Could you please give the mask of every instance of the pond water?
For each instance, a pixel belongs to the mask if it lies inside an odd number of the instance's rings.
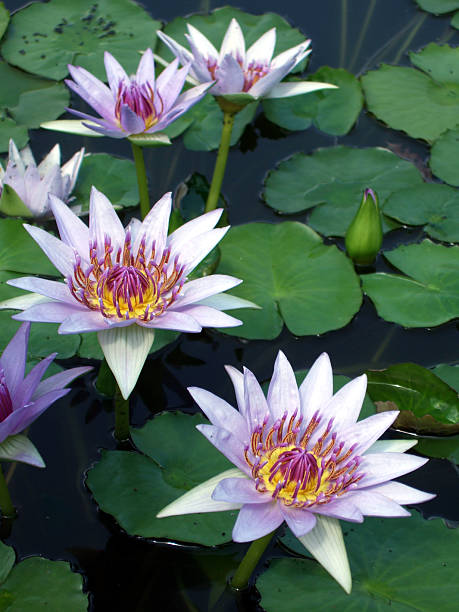
[[[208,610],[259,610],[255,590],[239,600],[229,593],[223,594],[226,577],[234,570],[246,546],[229,544],[213,549],[173,542],[156,542],[127,535],[110,516],[100,512],[84,482],[84,474],[99,457],[100,448],[117,448],[112,433],[113,419],[112,402],[95,391],[95,374],[90,374],[73,384],[70,394],[50,408],[31,428],[31,437],[46,461],[46,471],[17,464],[10,482],[11,493],[18,507],[18,517],[6,542],[15,547],[19,559],[33,555],[70,561],[74,569],[84,574],[91,610]],[[363,306],[347,327],[317,336],[296,337],[285,329],[275,340],[243,340],[207,329],[198,335],[186,335],[148,359],[131,400],[131,424],[139,427],[160,411],[197,411],[186,389],[190,385],[206,388],[233,403],[232,389],[223,365],[248,366],[261,381],[270,378],[277,351],[283,349],[295,369],[308,368],[321,351],[329,352],[334,372],[353,377],[368,369],[379,369],[408,360],[426,366],[458,362],[456,322],[428,329],[407,329],[379,318],[371,301],[365,296]],[[280,5],[272,0],[253,1],[244,8],[252,13],[278,12],[311,39],[313,51],[307,71],[313,72],[323,65],[345,68],[359,75],[383,62],[409,65],[407,54],[435,40],[457,45],[459,34],[449,26],[450,17],[436,17],[420,11],[412,0],[341,1],[327,0],[315,4],[286,0]],[[232,226],[252,221],[280,222],[280,217],[260,199],[264,175],[280,161],[298,151],[309,153],[318,148],[342,144],[362,147],[383,146],[423,164],[428,153],[427,144],[390,129],[363,111],[351,132],[341,138],[328,135],[314,128],[290,133],[270,123],[260,112],[247,128],[238,144],[231,149],[223,189]],[[147,149],[146,158],[152,202],[175,187],[194,171],[211,178],[216,152],[188,151],[179,137],[170,148]],[[459,483],[457,470],[449,461],[435,459],[403,481],[438,494],[438,498],[419,507],[425,517],[445,517],[452,524],[459,519]],[[142,3],[154,18],[165,22],[196,11],[209,11],[219,6],[213,2],[185,0],[167,3],[147,2]],[[36,158],[40,159],[58,138],[63,151],[66,160],[83,144],[80,137],[33,130],[30,143]],[[84,140],[85,150],[131,157],[129,142],[105,138]],[[384,236],[383,250],[423,238],[422,229],[397,230]],[[376,271],[394,271],[380,256],[375,263]],[[286,554],[277,544],[268,556]],[[307,216],[302,212],[288,218],[304,222]],[[6,7],[15,11],[21,3],[5,1]],[[82,109],[81,101],[73,97],[71,106]]]

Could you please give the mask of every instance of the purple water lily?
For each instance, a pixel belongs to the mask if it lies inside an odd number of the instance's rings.
[[[435,496],[391,480],[423,465],[428,459],[402,453],[413,443],[399,440],[376,441],[397,417],[398,411],[383,412],[357,422],[366,391],[366,375],[361,376],[348,383],[334,395],[332,371],[328,355],[322,354],[313,365],[304,381],[298,389],[293,370],[281,351],[276,361],[273,375],[266,398],[254,375],[247,369],[242,373],[231,367],[227,368],[235,389],[239,412],[211,392],[197,388],[190,388],[190,393],[213,425],[197,425],[198,430],[238,468],[222,474],[193,489],[161,511],[158,517],[197,512],[205,512],[241,508],[233,530],[233,540],[240,542],[252,541],[272,532],[285,521],[292,531],[348,593],[351,588],[351,576],[338,519],[361,523],[364,516],[402,517],[410,514],[400,505],[425,502]]]
[[[101,118],[94,117],[73,109],[68,109],[71,113],[87,120],[83,125],[101,134],[117,138],[123,138],[132,135],[160,132],[202,98],[212,83],[212,78],[207,82],[181,93],[189,70],[189,65],[179,69],[178,59],[168,65],[156,80],[152,49],[147,49],[141,59],[135,76],[129,77],[120,64],[109,52],[105,52],[104,59],[109,87],[83,68],[69,65],[69,71],[74,81],[66,79],[66,84],[98,112]]]
[[[25,376],[25,367],[28,341],[30,329],[30,323],[24,323],[16,333],[5,349],[0,359],[0,459],[25,462],[38,467],[44,467],[44,463],[36,448],[21,432],[40,416],[50,405],[68,393],[71,389],[63,388],[77,377],[91,370],[93,367],[80,367],[69,369],[42,380],[43,375],[57,353],[53,353],[33,367],[31,371]]]

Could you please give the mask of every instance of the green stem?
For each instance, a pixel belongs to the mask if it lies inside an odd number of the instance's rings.
[[[114,401],[115,405],[115,438],[120,442],[128,440],[130,435],[129,408],[129,399],[124,399],[118,387],[117,389]]]
[[[225,171],[230,144],[235,114],[234,112],[224,112],[223,126],[218,153],[211,184],[205,209],[205,213],[217,208],[221,187]]]
[[[248,585],[250,577],[272,538],[275,532],[274,531],[252,542],[236,571],[231,581],[231,586],[235,589],[240,590],[246,588]]]
[[[5,478],[3,472],[2,468],[0,466],[0,502],[1,516],[7,518],[13,518],[16,513],[11,498]]]
[[[142,147],[138,146],[132,142],[131,143],[136,169],[140,202],[140,209],[142,220],[147,215],[150,209],[150,205],[148,189],[148,184]]]
[[[395,57],[393,63],[398,64],[403,54],[409,46],[417,33],[422,26],[428,15],[428,12],[423,14],[419,15],[413,28],[409,34],[405,39],[404,37],[403,43]]]

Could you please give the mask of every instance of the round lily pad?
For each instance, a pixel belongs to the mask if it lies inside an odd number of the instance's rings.
[[[156,39],[156,31],[160,25],[159,21],[154,21],[142,7],[129,0],[99,0],[95,3],[84,0],[75,0],[70,3],[66,0],[54,0],[48,3],[34,2],[12,16],[11,23],[2,46],[3,57],[10,63],[30,72],[53,79],[60,80],[68,74],[67,64],[80,65],[100,79],[106,78],[103,60],[104,51],[110,51],[123,66],[128,73],[135,73],[139,60],[139,50],[154,46]]]
[[[353,126],[362,108],[363,96],[359,81],[352,74],[341,68],[336,69],[324,66],[315,73],[309,76],[307,80],[336,84],[339,89],[318,91],[302,95],[285,98],[263,100],[263,109],[266,116],[270,121],[282,127],[293,131],[307,129],[312,124],[325,133],[340,136],[346,134]]]
[[[408,276],[383,273],[369,274],[362,277],[364,291],[373,301],[380,316],[386,320],[408,327],[427,327],[439,325],[459,316],[459,246],[448,247],[425,240],[419,244],[403,245],[392,251],[383,253],[389,262]]]
[[[357,149],[341,146],[329,148],[319,149],[311,155],[301,153],[293,155],[268,174],[265,184],[264,198],[269,206],[280,212],[290,214],[306,210],[320,204],[310,215],[309,224],[317,231],[325,235],[344,236],[346,231],[358,209],[365,189],[370,188],[377,192],[381,208],[390,194],[404,188],[413,186],[422,182],[422,177],[413,164],[401,159],[388,150],[377,148]],[[386,223],[385,230],[390,229]]]
[[[438,138],[432,146],[429,164],[432,171],[436,176],[450,185],[459,186],[459,176],[457,160],[459,153],[459,129],[455,129],[447,131]]]
[[[430,142],[436,139],[446,130],[454,127],[459,124],[459,49],[432,43],[418,53],[410,53],[411,62],[419,69],[382,65],[379,69],[368,73],[361,78],[368,109],[391,128],[402,130],[412,137],[425,139]]]
[[[243,326],[221,330],[226,333],[247,338],[274,339],[280,332],[284,322],[294,335],[318,334],[343,327],[359,309],[361,302],[361,293],[358,279],[348,258],[334,246],[325,246],[318,235],[307,226],[296,222],[285,222],[280,224],[252,223],[231,228],[221,244],[221,259],[217,271],[244,279],[231,293],[254,302],[263,309],[250,311],[246,309],[234,311],[234,315],[243,321]]]
[[[459,9],[459,0],[416,0],[417,4],[424,10],[436,14],[440,14],[447,13]]]
[[[156,515],[162,508],[188,490],[233,466],[228,460],[211,445],[195,428],[197,424],[207,422],[199,413],[193,416],[180,413],[163,413],[147,423],[142,429],[131,429],[132,440],[143,454],[121,451],[103,451],[101,460],[88,473],[87,482],[101,510],[113,515],[121,526],[130,534],[150,538],[165,538],[208,545],[217,545],[231,540],[231,534],[237,511],[197,514],[157,519]]]
[[[459,559],[457,552],[459,541],[459,531],[446,528],[441,520],[425,520],[415,513],[411,518],[390,519],[367,518],[362,525],[343,524],[345,543],[350,562],[353,581],[352,595],[347,595],[337,583],[314,561],[303,559],[275,559],[257,581],[257,587],[262,596],[261,605],[266,612],[297,612],[327,610],[379,612],[388,609],[398,612],[434,610],[438,612],[454,612],[459,595],[459,586],[456,578],[459,570]],[[286,542],[296,553],[306,554],[305,550],[296,538],[290,535]]]
[[[404,224],[411,225],[424,225],[425,232],[434,238],[447,242],[459,242],[459,191],[448,186],[436,183],[423,183],[409,188],[402,189],[391,194],[384,205],[384,213]]]

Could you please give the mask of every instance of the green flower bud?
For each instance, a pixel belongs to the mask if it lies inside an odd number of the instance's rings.
[[[346,250],[349,256],[356,264],[363,265],[369,265],[373,263],[381,246],[383,237],[381,218],[376,193],[371,189],[365,189],[363,197],[359,209],[349,227],[346,233],[345,240],[345,244]]]

